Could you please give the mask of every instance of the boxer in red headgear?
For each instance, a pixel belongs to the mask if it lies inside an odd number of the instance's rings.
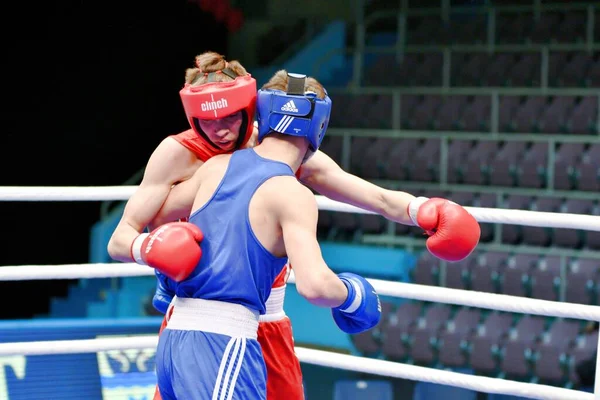
[[[186,86],[182,92],[182,100],[192,129],[168,137],[161,142],[148,161],[142,183],[127,203],[122,217],[109,242],[108,251],[113,259],[150,265],[155,262],[169,262],[165,255],[152,253],[154,257],[148,262],[148,234],[141,232],[166,223],[188,217],[190,209],[171,204],[168,208],[179,212],[166,214],[161,211],[166,201],[178,202],[175,191],[186,190],[184,185],[205,161],[216,154],[229,153],[239,148],[253,146],[257,133],[252,125],[256,93],[248,101],[240,99],[230,102],[230,98],[216,94],[239,90],[240,96],[250,95],[251,78],[243,66],[236,61],[227,62],[221,55],[209,52],[196,57],[196,67],[186,71]],[[464,208],[445,199],[416,198],[409,193],[384,189],[344,171],[330,158],[318,150],[302,167],[297,176],[303,183],[322,195],[377,213],[396,223],[421,226],[430,236],[427,242],[429,250],[440,259],[456,261],[466,258],[477,245],[480,233],[479,225]],[[279,398],[283,392],[286,399],[303,399],[301,368],[294,352],[291,324],[283,311],[283,298],[288,272],[282,272],[267,303],[267,315],[262,316],[258,334],[267,366],[267,390],[269,399]],[[194,251],[196,235],[185,223],[173,223],[170,228],[173,238],[184,238],[183,243]],[[173,296],[170,289],[158,286],[152,304],[168,317],[168,308]],[[283,74],[276,74],[269,82],[269,88],[284,90],[288,87]],[[186,99],[202,97],[207,100],[186,103]],[[188,91],[199,95],[183,96]],[[204,84],[214,91],[204,90]]]
[[[196,80],[204,77],[209,82],[199,86],[194,85],[195,81],[186,83],[180,94],[187,119],[192,129],[172,137],[194,153],[200,159],[205,162],[213,156],[219,154],[244,147],[252,136],[254,128],[253,121],[255,112],[257,87],[255,79],[248,75],[239,76],[231,69],[227,67],[220,71],[198,76]],[[209,137],[205,130],[209,130],[224,117],[232,120],[241,119],[238,137],[234,139],[221,137],[216,140]],[[230,82],[215,81],[218,74],[222,74],[234,80]]]
[[[128,202],[122,218],[111,238],[108,248],[110,254],[115,260],[136,262],[151,265],[158,261],[141,249],[148,245],[148,234],[142,233],[145,227],[151,228],[170,221],[186,219],[189,214],[189,210],[176,215],[161,215],[160,210],[174,186],[189,179],[202,164],[215,155],[226,153],[251,145],[256,141],[254,118],[257,88],[256,82],[237,61],[226,62],[219,54],[209,52],[196,57],[197,68],[189,69],[186,74],[186,83],[180,94],[187,119],[192,129],[168,137],[159,145],[148,162],[143,180],[138,190]],[[267,313],[260,317],[258,339],[262,348],[268,375],[267,390],[269,398],[277,398],[276,393],[285,393],[288,399],[303,399],[302,375],[299,362],[295,354],[291,323],[283,310],[285,289],[290,269],[288,264],[277,278],[273,285],[272,294],[266,303]],[[169,307],[174,295],[159,283],[152,303],[156,309],[165,314],[160,332],[164,329],[173,309]],[[180,240],[188,235],[193,238],[197,237],[185,223],[178,223],[169,230]],[[156,389],[154,400],[161,399],[160,395]]]

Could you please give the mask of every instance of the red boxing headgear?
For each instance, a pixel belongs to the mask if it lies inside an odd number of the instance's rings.
[[[246,144],[252,135],[257,93],[256,80],[249,75],[235,77],[234,81],[226,82],[210,82],[196,86],[186,83],[180,94],[187,118],[193,130],[210,146],[214,149],[215,155],[227,152],[221,149],[208,138],[201,128],[198,120],[217,120],[242,110],[243,119],[235,149],[239,149]],[[229,76],[236,75],[231,71],[226,69],[215,73],[223,73]]]

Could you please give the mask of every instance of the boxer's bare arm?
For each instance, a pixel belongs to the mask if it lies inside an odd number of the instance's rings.
[[[172,188],[167,198],[162,207],[150,225],[152,227],[157,227],[165,223],[187,218],[189,218],[194,208],[200,208],[196,203],[198,201],[202,204],[208,200],[198,194],[202,182],[211,181],[213,185],[218,185],[227,169],[229,159],[230,155],[224,154],[214,156],[208,160],[198,168],[192,177],[178,184]]]
[[[291,179],[279,186],[279,194],[275,201],[274,208],[282,229],[286,252],[295,273],[296,285],[299,294],[315,305],[326,307],[337,307],[345,301],[348,295],[347,288],[334,272],[329,269],[323,258],[316,236],[318,209],[314,195],[305,187],[301,185],[295,180]]]
[[[416,197],[406,192],[387,190],[364,180],[343,170],[335,161],[321,151],[318,151],[302,166],[300,180],[305,184],[319,193],[331,199],[356,206],[363,209],[377,213],[392,221],[407,225],[413,225],[407,211],[408,203]]]
[[[176,183],[187,179],[194,174],[201,164],[194,155],[172,138],[166,138],[160,143],[151,156],[147,164],[142,182],[127,203],[123,215],[108,244],[108,251],[111,257],[115,260],[126,262],[132,261],[130,253],[130,248],[133,241],[150,223],[158,213],[168,196],[172,186]]]
[[[151,229],[167,223],[183,219],[189,218],[194,200],[200,186],[201,172],[203,168],[199,168],[192,177],[178,184],[171,189],[168,196],[162,206],[149,225]]]

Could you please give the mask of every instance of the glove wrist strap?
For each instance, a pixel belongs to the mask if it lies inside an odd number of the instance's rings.
[[[352,281],[344,278],[340,278],[346,286],[348,290],[348,297],[344,303],[337,308],[340,311],[346,313],[354,313],[360,306],[362,302],[362,292],[360,286],[356,283]]]
[[[415,226],[419,226],[417,219],[418,211],[421,205],[430,199],[426,197],[417,197],[411,201],[408,206],[408,214],[411,220]]]
[[[142,258],[141,254],[142,252],[142,246],[144,241],[149,234],[150,233],[144,233],[139,235],[138,235],[131,245],[131,258],[137,263],[141,265],[146,265],[146,264]]]

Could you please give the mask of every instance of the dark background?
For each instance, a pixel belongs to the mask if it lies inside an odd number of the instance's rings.
[[[164,137],[188,128],[178,94],[184,82],[185,69],[193,66],[194,56],[210,49],[235,59],[227,53],[227,29],[195,4],[184,0],[167,0],[151,2],[131,1],[80,1],[53,2],[14,2],[12,12],[4,5],[0,35],[2,43],[2,128],[0,152],[0,186],[83,186],[120,185],[144,166],[152,151]],[[88,259],[89,228],[99,219],[100,202],[3,202],[0,213],[3,228],[0,265],[87,263]],[[3,307],[0,319],[29,318],[48,311],[50,297],[65,295],[70,281],[0,282],[0,295],[10,300],[10,307]]]

